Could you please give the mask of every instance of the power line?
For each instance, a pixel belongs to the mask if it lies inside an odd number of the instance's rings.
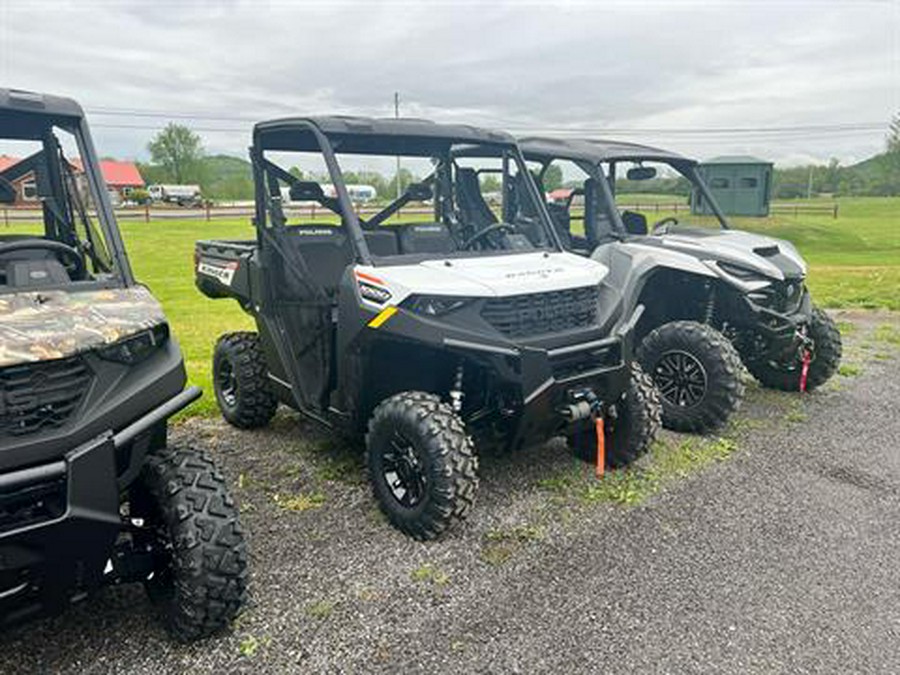
[[[777,136],[804,135],[814,133],[866,133],[886,130],[885,122],[849,122],[829,124],[761,127],[658,127],[636,128],[589,126],[542,126],[538,124],[525,124],[507,119],[505,123],[496,117],[497,125],[510,131],[535,133],[633,135],[664,134],[693,136],[714,135],[748,135],[752,136],[765,135]],[[253,123],[259,120],[249,117],[201,113],[115,108],[91,108],[88,113],[103,116],[171,119]],[[155,129],[159,126],[97,123],[93,126],[111,128]],[[199,127],[194,130],[209,132],[244,132],[245,128],[237,129],[218,127]]]

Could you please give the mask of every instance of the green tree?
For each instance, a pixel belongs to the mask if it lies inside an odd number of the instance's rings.
[[[399,173],[400,189],[401,194],[407,188],[409,184],[418,180],[416,176],[412,172],[402,166]],[[384,193],[379,194],[379,196],[388,199],[395,199],[397,194],[397,174],[395,174],[387,184]]]
[[[170,122],[148,145],[152,163],[163,168],[166,176],[176,184],[195,183],[203,182],[203,159],[205,154],[200,137],[187,127]]]
[[[486,173],[481,175],[480,180],[482,193],[497,193],[501,192],[501,181],[497,174]]]
[[[551,164],[544,173],[542,183],[545,191],[550,192],[563,186],[563,175],[561,167],[556,164]]]
[[[295,177],[300,180],[304,180],[304,171],[297,166],[294,166],[289,169],[289,173]]]

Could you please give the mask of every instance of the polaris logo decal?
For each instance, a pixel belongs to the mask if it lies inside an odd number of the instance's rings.
[[[336,228],[332,228],[328,229],[324,228],[299,228],[293,231],[298,235],[303,236],[332,236],[335,234]]]
[[[198,265],[197,272],[216,279],[225,285],[231,286],[235,272],[238,266],[238,262],[231,262],[221,265],[217,265],[202,261]]]
[[[531,278],[538,277],[542,279],[546,279],[551,275],[561,273],[565,271],[561,266],[556,268],[548,268],[537,270],[531,270],[506,273],[505,278],[509,279],[526,278]]]

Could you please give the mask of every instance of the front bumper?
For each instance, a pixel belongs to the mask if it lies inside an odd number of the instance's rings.
[[[802,298],[794,309],[788,312],[780,312],[756,303],[745,295],[740,296],[740,301],[730,313],[734,315],[734,325],[748,330],[763,340],[768,355],[789,353],[799,349],[804,339],[805,331],[812,317],[812,302],[809,292],[804,289]]]
[[[444,338],[444,347],[472,355],[492,355],[491,366],[501,380],[521,392],[520,407],[511,418],[512,432],[505,444],[511,450],[536,443],[564,432],[574,422],[563,414],[562,409],[575,401],[577,395],[590,389],[604,406],[614,404],[627,390],[630,375],[635,327],[643,311],[643,306],[638,306],[628,320],[617,327],[610,337],[556,345],[550,348],[527,346],[504,347],[483,343]]]
[[[62,459],[26,468],[0,473],[0,624],[13,622],[56,610],[82,598],[89,590],[103,584],[106,566],[121,528],[120,505],[121,488],[136,477],[143,463],[143,456],[132,455],[124,473],[117,464],[117,450],[135,446],[134,440],[198,398],[201,390],[191,387],[165,402],[117,433],[108,431],[66,453]]]

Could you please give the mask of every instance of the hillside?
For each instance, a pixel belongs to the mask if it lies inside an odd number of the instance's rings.
[[[225,155],[214,155],[204,158],[201,183],[205,194],[214,199],[253,199],[252,171],[250,162],[241,158]]]

